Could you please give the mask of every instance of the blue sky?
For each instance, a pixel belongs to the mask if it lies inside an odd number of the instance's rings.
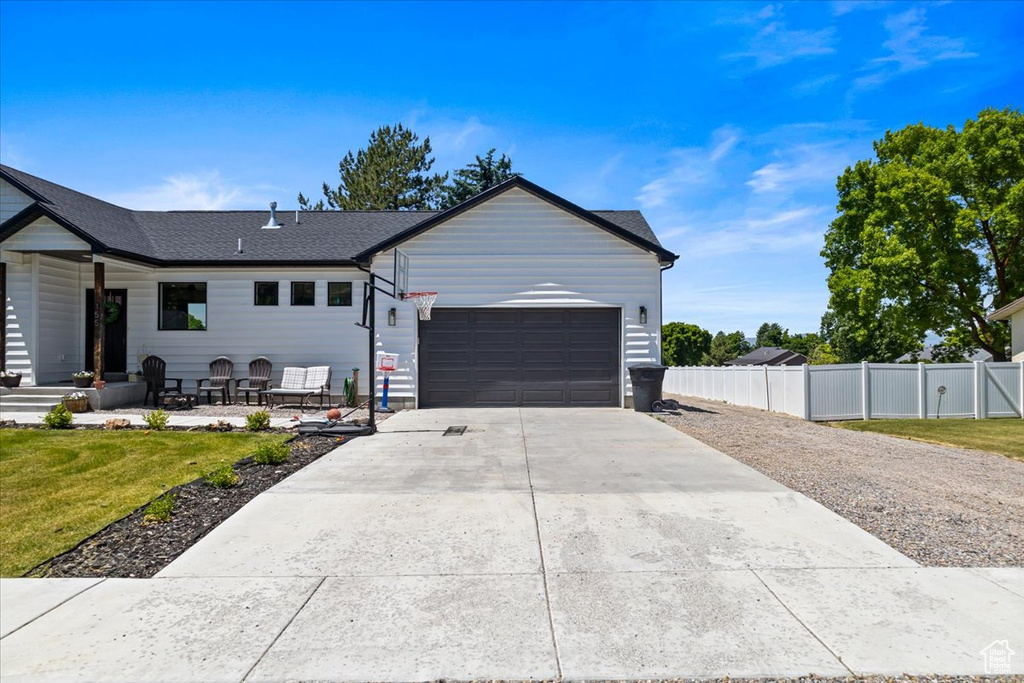
[[[823,234],[835,211],[835,178],[848,164],[871,155],[871,141],[910,122],[959,126],[986,107],[1020,107],[1024,84],[1024,2],[573,3],[61,3],[1,1],[0,6],[0,160],[17,168],[133,208],[260,208],[272,199],[294,208],[296,193],[318,194],[322,180],[336,181],[340,156],[365,145],[372,129],[399,121],[431,140],[440,171],[460,167],[492,146],[509,155],[527,178],[588,209],[641,208],[665,245],[683,257],[665,276],[665,318],[753,335],[761,321],[777,321],[794,332],[816,330],[828,299],[821,250]]]

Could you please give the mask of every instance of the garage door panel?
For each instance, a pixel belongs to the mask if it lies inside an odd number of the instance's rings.
[[[618,406],[620,394],[620,313],[618,309],[441,309],[433,310],[432,320],[420,322],[420,406],[538,406],[559,405]]]

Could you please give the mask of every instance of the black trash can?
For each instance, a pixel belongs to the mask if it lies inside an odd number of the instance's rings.
[[[634,410],[638,412],[653,412],[652,404],[662,398],[663,381],[667,366],[651,363],[633,365],[629,367],[630,378],[632,383]]]

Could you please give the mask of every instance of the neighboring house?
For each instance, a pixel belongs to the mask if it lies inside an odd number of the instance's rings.
[[[899,363],[931,362],[933,359],[933,354],[936,348],[933,346],[926,346],[921,351],[914,353],[907,353],[897,358],[894,362]],[[961,362],[972,362],[976,361],[985,362],[992,362],[993,358],[992,354],[983,350],[975,350],[968,356],[963,358]]]
[[[807,363],[807,356],[777,347],[760,347],[749,353],[731,361],[725,361],[725,365],[790,366],[801,365]]]
[[[367,376],[368,333],[359,326],[367,269],[391,277],[396,246],[410,256],[409,289],[439,291],[431,321],[419,321],[411,303],[377,296],[375,349],[400,354],[400,369],[391,376],[390,396],[406,405],[629,405],[628,364],[660,360],[661,274],[679,257],[663,248],[639,211],[587,211],[517,176],[445,212],[279,212],[280,228],[266,228],[271,214],[257,211],[132,211],[0,165],[0,293],[6,302],[2,363],[24,373],[23,385],[65,382],[73,371],[91,367],[95,351],[92,288],[100,285],[106,292],[102,353],[104,373],[110,380],[137,369],[140,359],[151,353],[167,360],[169,376],[190,380],[207,376],[209,361],[220,354],[230,356],[240,377],[250,359],[265,354],[273,363],[277,382],[285,365],[332,365],[335,395],[356,366]]]
[[[997,310],[988,316],[988,321],[995,321],[1008,320],[1011,327],[1011,347],[1012,361],[1024,361],[1024,296]]]

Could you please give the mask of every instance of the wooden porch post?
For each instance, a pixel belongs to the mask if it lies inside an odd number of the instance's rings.
[[[6,370],[6,320],[7,316],[6,289],[6,263],[0,262],[0,371]]]
[[[94,317],[93,321],[94,333],[93,366],[95,379],[100,381],[103,377],[104,339],[105,321],[105,264],[101,262],[94,262]]]

